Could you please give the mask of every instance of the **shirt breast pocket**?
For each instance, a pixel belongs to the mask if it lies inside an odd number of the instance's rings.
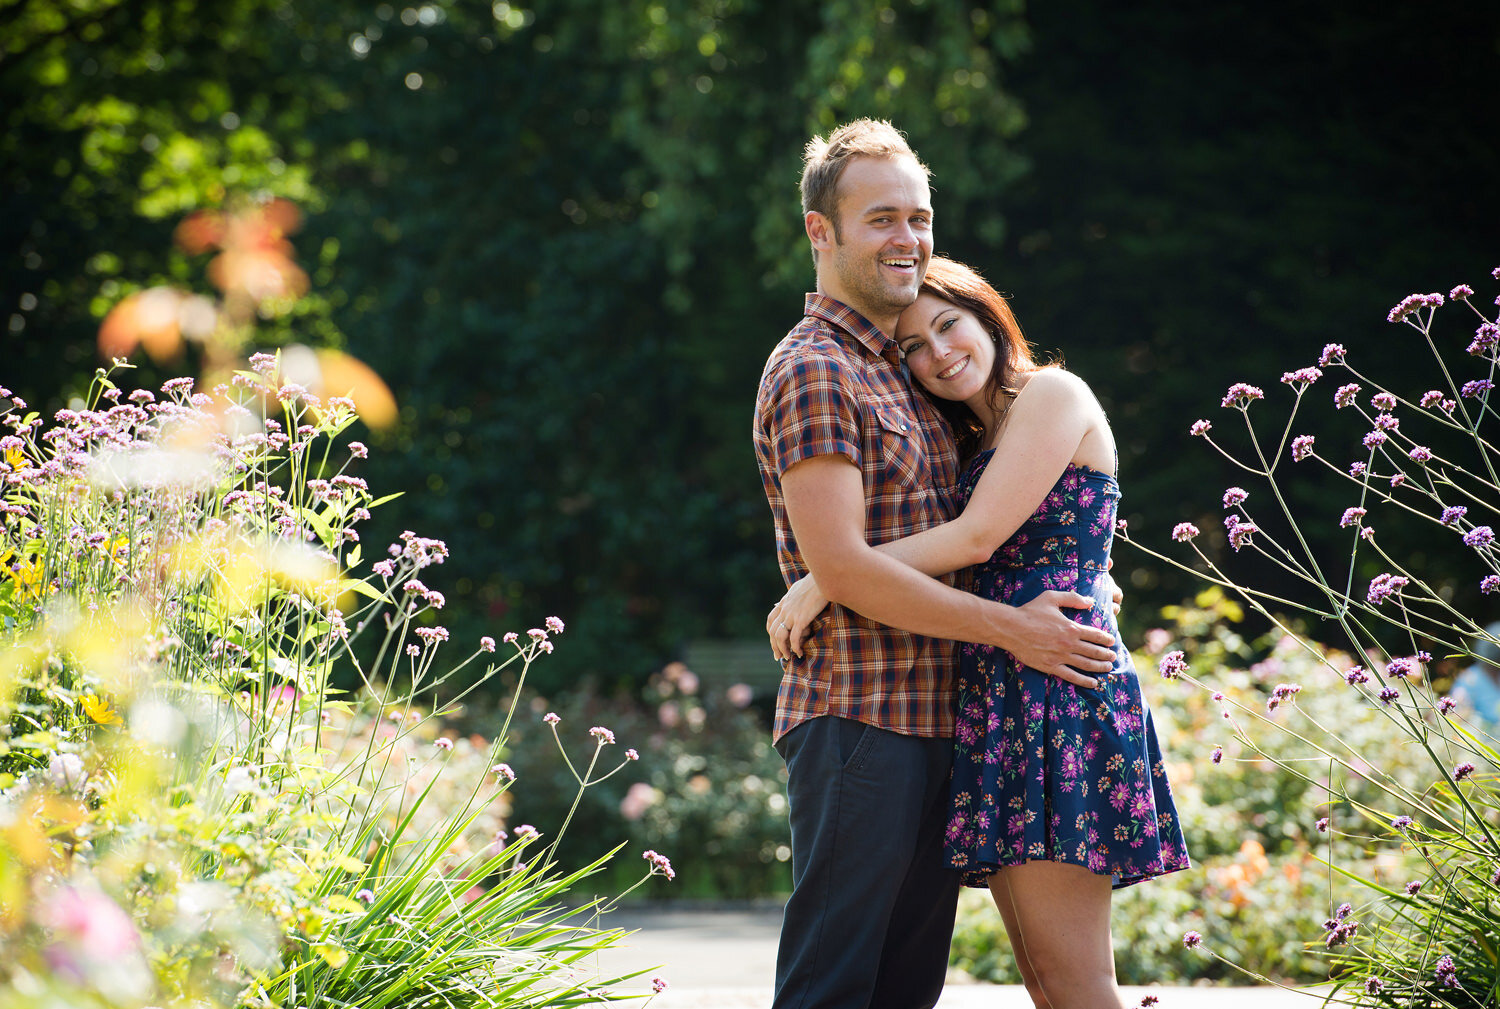
[[[921,432],[918,424],[903,412],[891,406],[877,405],[874,410],[878,423],[881,456],[887,480],[909,487],[918,488],[930,482],[926,474],[925,458],[921,443]]]

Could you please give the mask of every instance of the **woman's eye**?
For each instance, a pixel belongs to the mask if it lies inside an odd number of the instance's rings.
[[[920,341],[913,341],[906,346],[903,352],[904,356],[910,357],[926,345]]]
[[[950,318],[943,321],[940,325],[939,332],[945,332],[957,321],[956,318]]]

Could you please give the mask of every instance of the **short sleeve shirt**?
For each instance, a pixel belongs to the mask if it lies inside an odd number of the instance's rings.
[[[782,475],[800,461],[819,455],[842,455],[861,470],[864,488],[866,539],[872,546],[902,538],[952,519],[958,460],[950,429],[932,404],[910,385],[893,341],[850,307],[820,294],[807,294],[804,318],[775,348],[767,361],[758,390],[753,435],[759,470],[774,519],[778,564],[788,585],[809,572],[789,525],[781,487]],[[907,735],[937,737],[952,736],[956,645],[878,624],[834,603],[814,624],[802,658],[788,662],[779,688],[773,736],[777,739],[805,720],[826,715],[845,717]]]

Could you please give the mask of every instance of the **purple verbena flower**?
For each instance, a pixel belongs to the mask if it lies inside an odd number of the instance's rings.
[[[1190,434],[1194,436],[1201,436],[1206,434],[1211,428],[1211,423],[1207,420],[1201,419],[1194,422],[1190,428]]]
[[[1221,763],[1223,756],[1223,746],[1215,746],[1212,751],[1210,757],[1212,763],[1217,764]]]
[[[1260,388],[1244,383],[1235,383],[1229,389],[1223,399],[1221,405],[1226,408],[1232,407],[1247,408],[1249,403],[1264,398],[1264,393]]]
[[[1440,521],[1445,525],[1454,525],[1466,515],[1467,510],[1466,506],[1448,506],[1444,508]]]
[[[659,977],[654,977],[651,981],[653,993],[660,994],[668,989],[669,986],[667,981]]]
[[[1412,314],[1423,308],[1435,308],[1440,306],[1444,303],[1443,295],[1436,293],[1428,294],[1413,294],[1404,299],[1393,308],[1388,315],[1388,322],[1398,322],[1402,321]]]
[[[1353,405],[1361,387],[1358,383],[1350,383],[1337,388],[1334,397],[1336,408],[1343,408]]]
[[[1348,526],[1357,524],[1368,513],[1364,507],[1351,507],[1346,509],[1341,518],[1339,523],[1341,528],[1347,528]]]
[[[1393,658],[1387,665],[1386,670],[1387,676],[1393,678],[1405,678],[1413,673],[1415,665],[1414,660],[1408,657]]]
[[[512,768],[506,763],[501,763],[492,767],[491,771],[507,782],[513,782],[516,778],[516,774]]]
[[[675,878],[675,874],[673,870],[669,859],[653,850],[648,850],[643,853],[643,858],[652,864],[650,873],[664,875],[669,881]]]
[[[1328,817],[1321,817],[1316,821],[1315,826],[1319,833],[1327,832],[1330,822]]]
[[[1231,526],[1226,520],[1226,525],[1231,546],[1237,552],[1249,543],[1253,534],[1258,532],[1258,527],[1250,522],[1238,522]]]
[[[1378,696],[1379,700],[1384,704],[1388,705],[1398,699],[1400,695],[1398,690],[1389,686],[1381,687]]]
[[[1413,826],[1414,822],[1410,816],[1404,815],[1399,815],[1391,820],[1391,826],[1399,830],[1405,830]]]
[[[420,627],[415,630],[417,636],[430,646],[449,640],[449,633],[445,627],[439,626]]]
[[[1394,410],[1397,404],[1397,400],[1395,396],[1388,392],[1380,392],[1371,397],[1371,402],[1372,406],[1381,411],[1390,411]]]
[[[1366,473],[1367,469],[1366,463],[1357,461],[1351,464],[1349,468],[1349,472],[1352,477],[1361,477]]]
[[[1322,377],[1322,373],[1317,367],[1307,367],[1284,373],[1280,380],[1283,384],[1296,385],[1306,385],[1315,382]]]
[[[616,740],[613,732],[608,728],[601,726],[595,726],[590,729],[590,735],[593,736],[599,745],[614,744]]]
[[[1445,954],[1436,961],[1434,968],[1434,979],[1445,988],[1457,988],[1461,987],[1457,977],[1456,965],[1451,955]]]
[[[1406,482],[1408,478],[1404,472],[1399,472],[1390,477],[1389,484],[1391,488],[1397,488]]]
[[[494,638],[489,636],[482,636],[480,639],[480,647],[482,651],[493,653],[496,649],[496,643]]]
[[[1199,947],[1203,941],[1202,935],[1196,931],[1191,930],[1184,933],[1182,940],[1183,946],[1190,949]]]
[[[635,761],[639,759],[639,754],[637,750],[633,748],[630,748],[625,751],[625,758],[629,761]]]
[[[1461,396],[1467,398],[1477,397],[1494,389],[1494,383],[1488,379],[1480,379],[1468,382],[1464,384],[1460,391]]]
[[[1159,672],[1162,677],[1168,679],[1175,679],[1188,669],[1183,652],[1179,650],[1174,650],[1163,655],[1159,662]]]
[[[1448,297],[1450,301],[1463,300],[1473,295],[1473,289],[1465,284],[1459,284],[1450,291]]]
[[[1457,702],[1450,696],[1444,695],[1439,700],[1437,705],[1440,713],[1447,714],[1457,706]]]
[[[543,716],[544,723],[555,726],[561,721],[560,717],[554,712],[549,712]]]
[[[1423,394],[1420,400],[1420,405],[1424,408],[1428,408],[1440,404],[1443,399],[1443,394],[1438,390],[1429,390]]]
[[[1409,579],[1404,576],[1396,575],[1389,573],[1378,574],[1370,583],[1367,592],[1367,602],[1378,605],[1391,596],[1398,593],[1409,583]]]
[[[1248,492],[1242,488],[1236,486],[1227,488],[1223,496],[1223,504],[1225,508],[1235,507],[1243,503],[1248,497]]]
[[[1491,527],[1487,525],[1481,525],[1473,528],[1463,536],[1464,544],[1478,548],[1489,545],[1494,539],[1494,533]]]
[[[1462,762],[1456,766],[1453,773],[1455,780],[1460,781],[1467,779],[1475,772],[1475,765],[1470,762]]]
[[[1295,438],[1292,443],[1292,454],[1294,461],[1300,462],[1305,460],[1313,454],[1315,437],[1311,435],[1304,435]]]
[[[434,746],[440,750],[447,752],[451,751],[454,745],[451,739],[444,737],[440,737],[434,740]]]
[[[1200,531],[1197,526],[1191,523],[1184,522],[1176,525],[1172,532],[1172,540],[1179,542],[1185,542],[1190,540],[1199,535]]]
[[[502,640],[508,644],[515,644],[518,640],[518,634],[513,631],[504,634]]]
[[[1364,446],[1368,449],[1373,449],[1384,443],[1389,439],[1385,432],[1377,429],[1370,432],[1364,436],[1363,441]]]
[[[1485,594],[1493,594],[1500,590],[1500,576],[1494,575],[1490,575],[1483,577],[1480,583],[1481,592]]]
[[[1346,355],[1346,350],[1341,344],[1329,343],[1323,349],[1318,362],[1320,366],[1325,367],[1331,364],[1340,362]]]
[[[1370,977],[1366,979],[1364,986],[1366,993],[1370,995],[1379,995],[1384,988],[1384,984],[1378,977]]]
[[[1490,350],[1500,343],[1500,326],[1490,322],[1484,322],[1476,330],[1475,337],[1468,347],[1467,352],[1471,355],[1479,356]]]
[[[1421,881],[1410,881],[1405,886],[1406,893],[1413,896],[1417,894],[1423,885]]]
[[[549,631],[554,634],[563,634],[565,627],[564,622],[559,618],[555,616],[550,616],[545,619],[544,623]]]

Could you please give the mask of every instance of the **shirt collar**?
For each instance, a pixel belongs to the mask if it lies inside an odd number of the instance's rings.
[[[810,292],[805,295],[804,315],[820,319],[847,333],[874,355],[900,360],[895,341],[870,322],[856,310],[837,300],[817,292]]]

